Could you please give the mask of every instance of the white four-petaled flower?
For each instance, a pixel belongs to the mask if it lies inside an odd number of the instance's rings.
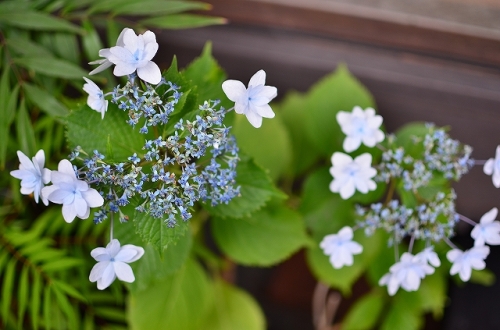
[[[62,211],[64,219],[68,223],[73,221],[76,216],[84,220],[89,217],[91,207],[98,207],[103,205],[104,201],[103,197],[94,189],[89,187],[86,181],[78,180],[71,164],[68,160],[64,159],[59,162],[58,171],[52,171],[51,176],[52,186],[47,186],[42,189],[42,195],[52,202],[58,204],[62,204]]]
[[[500,145],[496,147],[496,151],[495,158],[492,158],[488,159],[484,165],[483,169],[484,173],[488,175],[492,175],[492,180],[493,184],[496,188],[500,188]]]
[[[428,247],[421,252],[415,255],[418,259],[424,263],[428,263],[433,266],[435,267],[439,267],[441,263],[439,258],[436,252],[434,252],[433,247]]]
[[[450,274],[454,275],[458,273],[462,281],[468,281],[470,278],[472,269],[480,270],[484,269],[486,265],[484,261],[488,255],[490,250],[488,245],[484,245],[480,246],[475,246],[469,250],[463,251],[455,249],[448,251],[447,255],[447,259],[453,264],[450,270]]]
[[[492,245],[500,245],[500,221],[494,221],[498,213],[498,209],[495,207],[481,217],[480,223],[476,225],[473,229],[471,233],[471,237],[475,240],[475,246],[479,246],[487,244]]]
[[[252,76],[250,80],[247,89],[241,81],[233,80],[227,80],[222,83],[222,88],[227,97],[232,101],[235,102],[235,112],[239,114],[244,114],[252,126],[259,128],[262,123],[262,117],[267,118],[273,118],[275,115],[268,103],[277,96],[277,91],[276,87],[270,86],[265,86],[266,74],[264,70],[260,70]]]
[[[379,282],[379,285],[387,285],[389,295],[394,295],[400,287],[407,291],[415,291],[419,288],[421,281],[426,275],[434,273],[434,268],[430,266],[419,257],[406,252],[401,257],[400,261],[391,266],[389,272],[382,277]]]
[[[334,179],[330,184],[330,190],[333,192],[340,192],[340,194],[343,199],[347,199],[352,196],[355,192],[357,190],[363,193],[376,189],[376,184],[372,179],[376,174],[376,170],[371,167],[372,156],[368,153],[361,154],[353,160],[349,155],[339,152],[335,152],[331,159],[333,166],[330,168],[330,172]]]
[[[134,281],[135,279],[132,269],[128,264],[141,258],[144,253],[144,248],[128,244],[120,247],[120,243],[117,239],[113,239],[105,248],[101,247],[96,248],[91,251],[91,256],[98,262],[92,269],[89,278],[91,282],[97,282],[97,287],[99,290],[103,290],[109,286],[117,277],[122,281],[130,283]]]
[[[92,109],[100,113],[103,119],[104,115],[107,110],[108,105],[108,101],[105,100],[103,91],[92,81],[84,77],[83,78],[87,83],[83,85],[83,90],[89,94],[87,101],[88,106]]]
[[[353,264],[353,255],[362,253],[363,247],[358,243],[353,241],[353,233],[352,228],[345,226],[338,233],[325,236],[319,245],[323,250],[324,254],[329,256],[330,262],[334,268],[339,269],[345,265],[350,266]]]
[[[343,147],[346,152],[351,152],[357,150],[362,143],[369,147],[373,147],[379,142],[384,141],[384,133],[379,129],[383,120],[381,116],[376,114],[374,108],[367,108],[364,111],[360,106],[355,106],[352,112],[341,111],[337,113],[336,117],[342,131],[346,136],[343,143]]]
[[[113,63],[108,59],[111,55],[110,49],[108,48],[104,48],[106,49],[101,49],[99,52],[99,56],[105,58],[88,63],[92,65],[94,64],[98,64],[100,65],[88,74],[92,75],[103,71],[112,65]],[[128,28],[124,28],[121,32],[117,40],[117,41],[116,45],[119,46],[124,47],[123,38],[124,33],[128,30],[131,30]]]
[[[136,35],[133,30],[127,29],[123,34],[123,45],[119,45],[109,48],[110,55],[106,58],[115,65],[113,72],[115,76],[119,76],[130,75],[136,71],[139,78],[146,82],[153,84],[158,84],[161,80],[161,72],[159,68],[155,63],[151,61],[155,55],[159,47],[154,33],[150,31],[146,31],[143,35]]]
[[[16,151],[20,162],[19,169],[10,172],[11,175],[16,178],[21,180],[21,193],[27,195],[34,193],[34,200],[38,203],[40,196],[44,204],[48,206],[48,199],[41,192],[45,184],[50,183],[51,171],[45,168],[44,169],[45,159],[45,155],[43,150],[39,150],[31,161],[22,151]]]

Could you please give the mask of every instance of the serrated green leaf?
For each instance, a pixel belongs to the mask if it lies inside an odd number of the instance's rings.
[[[256,165],[254,161],[249,159],[241,159],[237,167],[236,185],[240,185],[240,196],[233,199],[227,204],[220,204],[214,207],[207,204],[203,204],[206,209],[214,216],[221,217],[239,218],[247,216],[263,207],[272,197],[281,198],[287,197],[274,186],[269,176],[265,173],[263,169]]]
[[[0,12],[0,22],[9,25],[24,29],[48,31],[63,31],[82,34],[82,29],[66,20],[40,12],[28,11],[24,11],[22,12]]]
[[[29,293],[28,288],[29,284],[28,281],[28,277],[29,267],[25,265],[22,269],[19,277],[18,290],[18,297],[17,295],[18,302],[18,328],[21,329],[24,320],[24,316],[28,303],[28,299]]]
[[[264,330],[266,326],[265,318],[259,306],[252,296],[238,288],[220,280],[216,280],[214,284],[214,302],[212,307],[204,321],[203,329],[208,330]]]
[[[178,220],[176,226],[170,229],[166,224],[162,218],[155,218],[146,213],[136,212],[133,219],[133,222],[136,232],[140,235],[144,242],[149,243],[161,254],[168,245],[176,243],[179,239],[185,235],[189,227],[188,222],[180,220]]]
[[[364,296],[360,299],[350,308],[348,313],[342,321],[342,330],[367,330],[374,329],[377,321],[383,309],[385,303],[382,294],[376,290]]]
[[[170,329],[197,330],[203,328],[203,317],[206,313],[213,298],[213,292],[206,275],[201,266],[190,258],[179,271],[156,282],[145,290],[130,293],[127,306],[127,313],[129,324],[132,329]]]
[[[155,17],[141,20],[139,23],[148,26],[160,28],[171,29],[182,29],[200,27],[208,26],[213,25],[217,25],[226,24],[227,20],[225,18],[217,17],[213,17],[191,14],[173,14],[159,17]]]
[[[291,92],[286,95],[284,100],[277,106],[273,105],[278,117],[280,117],[288,131],[288,135],[291,140],[292,148],[292,165],[289,169],[292,175],[296,175],[301,173],[316,162],[319,156],[319,152],[315,149],[315,145],[309,137],[306,131],[305,123],[308,109],[306,106],[306,97],[303,95],[296,92]]]
[[[340,65],[335,72],[325,77],[314,85],[309,91],[306,96],[306,105],[307,113],[305,123],[309,139],[315,144],[315,148],[321,152],[325,157],[331,157],[334,151],[342,150],[342,143],[345,137],[341,130],[336,118],[336,114],[340,111],[352,111],[354,106],[359,106],[363,108],[370,107],[375,107],[373,98],[369,92],[347,69],[344,65]]]
[[[25,106],[25,99],[22,97],[20,105],[17,112],[16,124],[17,140],[19,144],[19,148],[23,153],[29,157],[31,157],[35,154],[37,150],[36,145],[36,141],[34,132],[32,124]]]
[[[53,57],[53,54],[46,48],[38,44],[27,39],[21,38],[6,39],[7,46],[14,50],[16,52],[25,56],[36,56],[49,57]]]
[[[39,272],[35,270],[32,273],[31,291],[30,308],[30,313],[32,328],[34,329],[38,329],[39,325],[41,300],[42,296],[41,295],[42,291],[41,289],[42,283],[41,276]]]
[[[252,266],[269,266],[277,263],[288,257],[302,247],[309,243],[300,214],[292,210],[280,205],[271,205],[264,209],[253,213],[250,217],[238,219],[230,218],[224,219],[215,217],[212,222],[212,230],[215,239],[221,250],[231,258],[241,264]]]
[[[14,288],[14,276],[16,263],[16,259],[12,258],[8,263],[4,272],[3,277],[1,296],[1,303],[0,301],[1,309],[1,316],[2,320],[6,321],[8,316],[11,312],[10,309]]]
[[[106,155],[106,160],[110,160],[118,162],[126,160],[135,153],[139,154],[143,153],[142,148],[145,142],[145,136],[139,133],[138,128],[133,128],[126,123],[128,117],[127,113],[121,110],[115,104],[109,104],[108,110],[103,120],[100,113],[92,110],[86,105],[77,110],[73,111],[67,118],[67,136],[70,148],[81,146],[86,152],[92,153],[94,149]],[[105,154],[108,148],[108,142],[113,146],[113,158]]]
[[[88,73],[75,64],[62,59],[51,57],[40,57],[25,57],[13,59],[14,63],[24,67],[32,70],[42,75],[59,78],[68,79],[82,79],[82,77],[87,75]]]
[[[269,171],[270,176],[274,181],[281,177],[289,168],[291,161],[293,148],[288,133],[280,119],[279,116],[270,120],[265,120],[259,130],[253,127],[244,116],[236,116],[232,130],[233,133],[237,139],[238,145],[243,152],[251,156],[259,166]]]
[[[69,112],[67,108],[47,91],[40,88],[32,84],[24,83],[23,88],[27,96],[30,100],[32,102],[49,115],[57,117],[63,117],[69,114]]]
[[[85,33],[82,37],[82,41],[83,49],[87,57],[87,58],[91,59],[98,58],[100,49],[104,48],[102,44],[99,36],[96,30],[92,24],[90,20],[87,19],[82,22]]]
[[[112,10],[115,15],[131,15],[135,16],[148,15],[155,16],[160,15],[173,14],[191,10],[206,10],[210,8],[210,5],[205,3],[193,1],[179,1],[171,0],[167,2],[163,1],[145,1],[128,3],[119,7],[116,7]]]

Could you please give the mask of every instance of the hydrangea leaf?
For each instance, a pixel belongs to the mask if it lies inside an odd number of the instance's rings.
[[[422,143],[416,143],[415,138],[419,138],[422,139],[425,135],[429,133],[429,128],[423,123],[412,123],[402,127],[395,133],[396,139],[396,144],[404,148],[405,153],[413,157],[421,158],[424,148]]]
[[[220,280],[216,280],[214,284],[214,303],[207,316],[204,320],[203,329],[208,330],[262,330],[266,328],[264,315],[256,301],[249,294],[238,288]]]
[[[282,198],[286,198],[286,195],[276,188],[269,177],[262,168],[255,164],[255,162],[247,157],[239,156],[242,158],[238,164],[237,168],[236,185],[240,185],[240,196],[233,199],[227,204],[220,204],[214,207],[210,206],[208,202],[202,205],[214,216],[219,217],[241,218],[247,216],[263,207],[272,197]]]
[[[324,156],[330,157],[334,151],[342,150],[342,143],[345,136],[342,132],[336,118],[336,114],[340,111],[351,111],[355,105],[363,108],[370,107],[375,108],[375,103],[370,93],[348,70],[344,65],[340,65],[335,72],[325,77],[312,87],[306,96],[307,100],[305,106],[308,112],[306,117],[305,123],[310,140],[315,144],[315,148],[319,150]]]
[[[155,218],[146,213],[136,212],[133,219],[133,223],[136,231],[140,236],[144,242],[150,243],[160,254],[163,254],[165,249],[170,245],[176,243],[179,239],[185,235],[189,227],[188,223],[178,219],[176,226],[172,228],[168,227],[161,218]]]
[[[277,114],[277,118],[273,119],[281,118],[288,132],[289,137],[293,146],[292,150],[292,157],[290,169],[292,175],[300,174],[314,163],[319,158],[319,153],[314,144],[307,133],[304,123],[307,119],[307,106],[306,108],[307,101],[305,96],[296,92],[291,92],[286,95],[284,100],[279,105],[273,104],[273,108]]]
[[[363,246],[363,253],[354,256],[354,262],[352,266],[345,266],[339,269],[334,269],[329,261],[329,257],[325,255],[319,247],[319,242],[312,248],[307,250],[307,261],[314,275],[320,280],[329,285],[340,290],[345,294],[350,294],[351,287],[373,261],[384,244],[383,236],[378,232],[369,237],[365,236],[363,232],[359,230],[354,232],[354,240]]]
[[[203,329],[203,318],[208,311],[213,300],[213,289],[204,271],[200,265],[192,259],[188,259],[184,266],[175,273],[164,277],[160,280],[154,281],[144,290],[133,292],[129,295],[127,316],[131,329],[173,329],[194,330]]]
[[[367,330],[376,328],[376,323],[383,309],[385,303],[382,295],[379,290],[375,290],[361,298],[352,306],[342,322],[342,330]]]
[[[244,116],[238,115],[235,119],[232,132],[237,139],[238,145],[243,152],[253,157],[256,163],[265,169],[269,170],[270,177],[274,180],[280,178],[289,167],[291,161],[292,149],[291,141],[289,135],[279,117],[274,118],[271,120],[264,120],[262,127],[257,129],[252,126]]]
[[[300,214],[283,206],[272,205],[259,211],[255,212],[249,217],[240,219],[228,218],[224,219],[215,217],[212,223],[212,229],[216,242],[223,252],[239,263],[252,266],[269,266],[277,263],[283,260],[302,247],[309,243]]]
[[[420,311],[414,306],[414,301],[402,298],[397,295],[391,307],[388,311],[384,320],[380,328],[382,330],[391,330],[396,329],[415,330],[420,329],[423,321]]]
[[[135,153],[142,154],[142,148],[146,139],[145,135],[139,133],[138,127],[134,129],[126,123],[128,116],[125,112],[121,110],[115,105],[110,103],[104,119],[101,119],[101,114],[91,109],[85,105],[78,109],[71,112],[67,119],[67,136],[70,148],[74,148],[79,146],[88,153],[92,153],[95,149],[109,157],[106,153],[108,144],[112,145],[113,160],[118,162],[124,161]]]

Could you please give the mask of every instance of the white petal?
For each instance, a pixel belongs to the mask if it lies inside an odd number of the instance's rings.
[[[95,282],[102,277],[107,267],[110,266],[110,262],[108,261],[101,261],[103,262],[98,262],[98,263],[94,265],[90,273],[89,278],[90,282]]]
[[[500,188],[500,173],[496,171],[493,174],[492,178],[493,184],[496,188]]]
[[[464,282],[469,280],[471,275],[471,268],[469,267],[462,267],[459,272],[459,275],[462,280]]]
[[[76,175],[73,169],[73,167],[71,163],[68,160],[64,159],[60,161],[58,165],[58,172],[69,175],[71,178],[75,178],[76,180]]]
[[[446,256],[449,261],[453,263],[454,262],[459,258],[462,256],[463,253],[464,252],[458,249],[454,249],[449,251],[448,251]]]
[[[132,64],[125,62],[117,62],[113,71],[113,74],[118,77],[132,74],[136,70],[136,66],[133,64]]]
[[[154,33],[148,30],[143,34],[142,35],[143,39],[145,43],[145,44],[152,43],[156,43],[156,37]]]
[[[332,155],[331,160],[331,161],[334,167],[342,167],[349,164],[353,162],[353,158],[348,155],[340,152],[336,152]]]
[[[138,49],[139,45],[140,39],[131,28],[123,33],[123,47],[130,51],[132,53],[136,51]],[[114,48],[112,46],[111,50]]]
[[[64,220],[68,223],[70,223],[74,220],[77,215],[77,211],[75,207],[74,203],[70,203],[72,204],[63,204],[62,209],[63,216]]]
[[[127,282],[129,283],[134,282],[135,278],[131,267],[127,264],[119,261],[115,261],[114,264],[114,269],[117,277],[122,281]]]
[[[103,205],[104,201],[103,197],[100,195],[98,191],[92,188],[91,188],[86,191],[81,191],[82,196],[85,200],[89,207],[99,207]]]
[[[343,241],[347,241],[352,240],[353,236],[353,232],[352,228],[348,226],[344,226],[338,233],[338,237],[342,239]]]
[[[264,70],[260,70],[252,76],[250,80],[248,85],[249,87],[252,86],[265,85],[266,75],[265,71]]]
[[[143,256],[145,251],[144,250],[143,248],[138,246],[127,244],[122,247],[122,250],[135,250],[136,253],[135,254],[131,259],[127,260],[120,259],[122,261],[130,263],[135,261],[139,259]]]
[[[493,173],[494,168],[494,164],[495,162],[493,158],[491,158],[487,160],[483,167],[483,172],[488,175],[492,175]]]
[[[120,243],[117,239],[113,239],[110,243],[107,244],[106,249],[107,250],[109,255],[114,258],[120,250]]]
[[[227,80],[222,83],[222,88],[228,99],[234,102],[236,102],[243,98],[247,98],[247,91],[244,85],[241,81],[235,80]]]
[[[153,62],[149,61],[146,65],[137,69],[137,73],[138,75],[142,80],[152,84],[158,84],[161,80],[161,72],[157,64]]]
[[[76,212],[77,216],[82,219],[83,219],[89,208],[85,200],[85,199],[79,197],[74,199],[74,205]]]
[[[31,171],[35,171],[35,168],[32,162],[25,154],[20,151],[17,151],[17,154],[20,162],[23,168],[22,169],[23,169]],[[19,168],[21,169],[21,167]]]
[[[111,262],[109,266],[105,268],[102,275],[100,279],[97,280],[97,287],[99,290],[103,290],[110,286],[115,279],[116,277],[114,268]]]
[[[253,108],[258,115],[265,118],[274,118],[275,116],[275,114],[272,109],[269,105],[265,104],[265,105],[253,107]]]
[[[354,163],[355,162],[361,166],[364,167],[368,168],[371,167],[372,157],[372,155],[368,153],[365,153],[358,156],[354,159]]]
[[[260,128],[262,124],[262,117],[256,113],[250,111],[245,114],[250,124],[256,128]]]
[[[103,255],[107,255],[108,257],[108,261],[111,258],[108,253],[106,249],[102,247],[97,247],[92,250],[90,254],[95,259]]]
[[[156,54],[159,47],[158,43],[154,42],[150,42],[145,45],[145,48],[143,56],[144,56],[143,60],[146,61],[151,61],[151,60]]]
[[[357,136],[346,136],[346,137],[343,142],[343,148],[345,152],[351,152],[357,150],[361,144],[361,139]]]
[[[347,199],[354,195],[355,191],[355,187],[353,183],[351,182],[348,183],[340,188],[340,194],[342,199]]]

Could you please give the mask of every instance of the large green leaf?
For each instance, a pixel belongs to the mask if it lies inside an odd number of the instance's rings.
[[[319,150],[325,156],[330,157],[334,151],[342,150],[342,143],[345,136],[341,131],[338,123],[336,119],[336,114],[340,111],[352,111],[354,106],[359,106],[363,108],[370,107],[374,107],[374,102],[373,98],[369,92],[347,69],[344,65],[340,65],[334,73],[327,76],[313,86],[307,95],[307,100],[306,105],[307,113],[305,123],[310,140],[315,144],[315,148]]]
[[[83,33],[82,29],[64,19],[58,18],[42,12],[26,11],[22,11],[20,12],[0,12],[0,22],[3,23],[20,28],[32,30],[57,31],[63,31],[75,33]]]
[[[82,69],[77,65],[65,60],[52,57],[42,57],[36,56],[34,57],[26,57],[18,58],[14,59],[14,63],[24,67],[32,70],[40,74],[52,77],[67,79],[81,79],[82,77],[87,75],[87,72]]]
[[[176,226],[170,229],[161,218],[155,218],[146,213],[136,212],[133,219],[133,223],[136,229],[136,232],[140,235],[144,242],[150,243],[161,255],[169,245],[174,244],[178,241],[185,235],[189,227],[188,223],[186,221],[178,220]]]
[[[212,25],[217,25],[224,24],[228,21],[226,19],[219,17],[214,17],[191,14],[174,14],[172,15],[167,15],[158,17],[154,17],[146,19],[140,21],[140,23],[144,25],[149,26],[160,28],[171,29],[180,29],[200,27]]]
[[[380,328],[382,330],[392,330],[396,329],[415,330],[420,329],[423,321],[420,311],[414,307],[415,303],[410,299],[401,298],[397,296],[393,302],[391,307],[388,311],[384,320]]]
[[[36,140],[32,124],[27,111],[24,98],[21,101],[17,114],[16,121],[17,140],[19,144],[19,149],[23,152],[29,157],[33,157],[37,151],[36,146]]]
[[[107,160],[111,159],[118,162],[126,160],[135,153],[141,154],[145,140],[145,136],[139,133],[137,126],[135,129],[126,123],[128,117],[127,113],[121,110],[115,104],[109,104],[105,117],[101,120],[101,114],[91,109],[85,105],[71,113],[67,118],[67,135],[70,148],[81,147],[88,153],[92,153],[95,149],[105,155]],[[112,146],[112,156],[108,151],[108,146]]]
[[[212,307],[203,323],[203,329],[208,330],[265,330],[265,318],[259,306],[249,294],[220,280],[216,280],[214,284],[214,302]]]
[[[239,263],[247,265],[258,266],[269,266],[283,260],[303,246],[308,244],[309,240],[306,234],[301,216],[296,212],[280,205],[271,205],[265,209],[252,213],[251,217],[239,219],[229,218],[225,219],[219,218],[215,218],[212,223],[212,229],[216,242],[223,252]]]
[[[130,293],[127,306],[129,326],[134,330],[167,329],[197,330],[204,328],[202,323],[203,317],[207,312],[213,297],[213,290],[210,286],[208,279],[201,266],[195,261],[188,259],[184,266],[177,272],[152,283],[147,289]]]
[[[61,117],[67,116],[69,112],[67,108],[53,96],[49,92],[29,83],[24,83],[23,88],[27,96],[33,104],[37,105],[41,109],[48,114],[52,116]]]
[[[237,115],[233,125],[233,134],[236,136],[238,144],[242,151],[252,156],[256,163],[268,171],[271,178],[275,180],[282,176],[288,169],[291,161],[292,147],[289,135],[279,117],[274,118],[270,120],[265,120],[262,126],[258,129],[254,128],[248,121],[245,116]]]
[[[342,330],[367,330],[374,329],[377,321],[383,309],[385,302],[382,295],[378,289],[364,296],[360,299],[352,306],[342,322]]]
[[[135,16],[144,15],[155,15],[153,16],[177,13],[190,10],[206,10],[210,8],[210,5],[205,3],[193,1],[179,1],[173,0],[167,1],[158,0],[154,1],[145,1],[128,3],[122,6],[118,6],[112,9],[113,13],[117,15],[131,15]]]
[[[25,56],[35,56],[52,57],[53,55],[48,49],[38,44],[27,39],[21,38],[10,38],[6,40],[8,46],[16,52]]]
[[[261,167],[257,166],[254,161],[247,158],[242,160],[238,163],[237,170],[236,184],[241,186],[240,193],[241,196],[235,198],[227,204],[222,204],[212,207],[207,203],[203,204],[206,209],[213,215],[219,217],[224,217],[239,218],[247,216],[263,207],[272,197],[284,198],[286,196],[274,186],[271,180]]]

